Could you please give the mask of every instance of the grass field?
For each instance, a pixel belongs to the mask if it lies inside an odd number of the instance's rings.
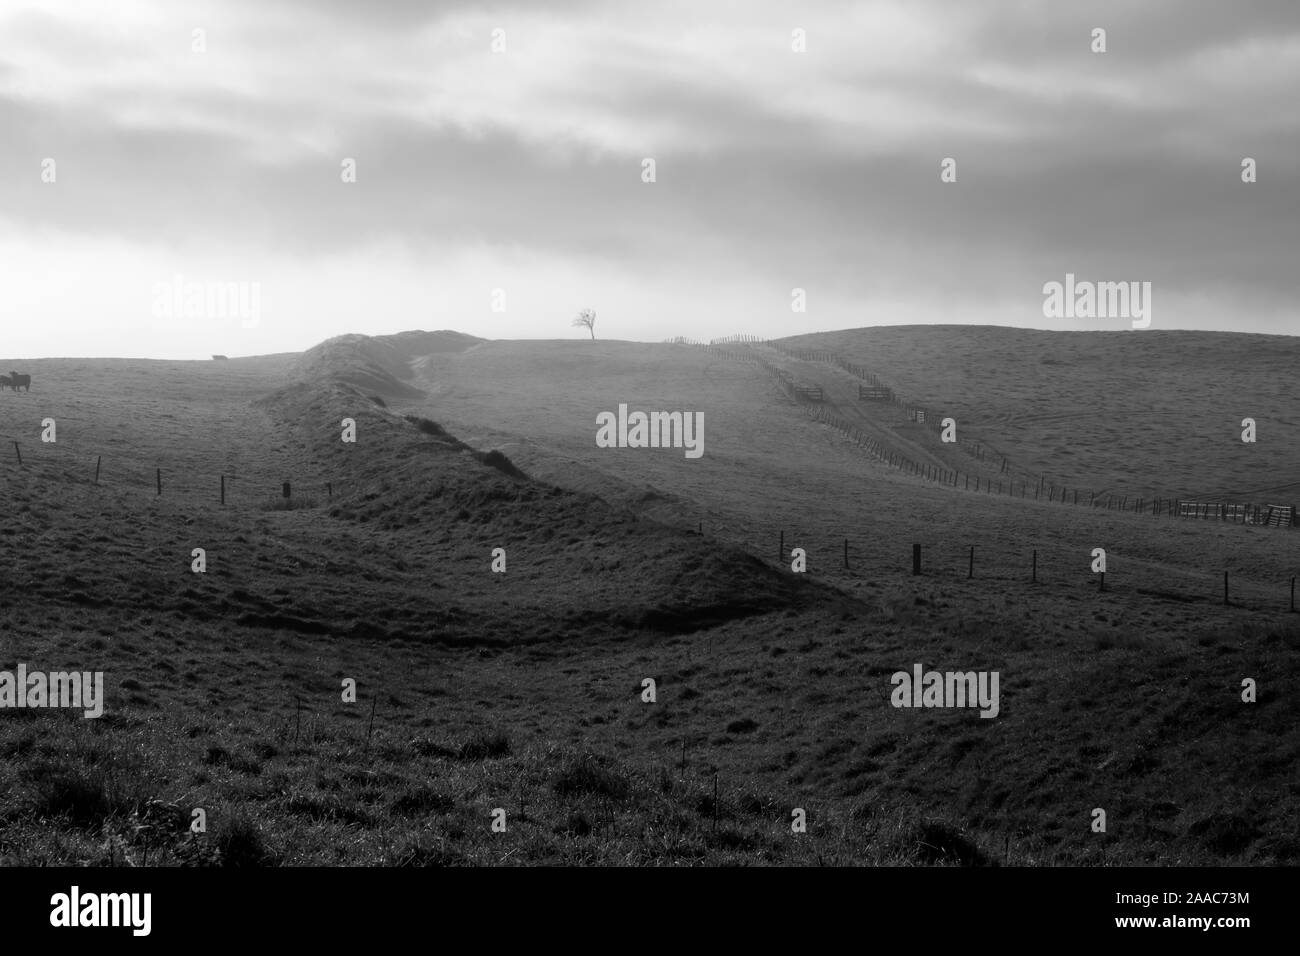
[[[1287,584],[1297,572],[1297,532],[1079,508],[937,487],[886,467],[787,400],[754,367],[686,347],[598,341],[501,342],[438,333],[335,341],[307,353],[206,363],[55,359],[22,363],[34,390],[0,393],[0,452],[23,451],[0,458],[0,668],[104,670],[109,695],[104,718],[57,710],[0,710],[0,859],[9,864],[905,863],[909,864],[1298,863],[1300,624],[1287,610]],[[1128,336],[917,327],[862,330],[789,340],[796,347],[838,349],[920,403],[944,409],[1019,465],[1085,487],[1151,495],[1290,489],[1300,474],[1300,441],[1287,391],[1296,341],[1172,332]],[[705,413],[705,456],[691,461],[678,449],[597,449],[595,415],[618,405]],[[890,707],[890,675],[918,663],[941,670],[999,670],[1001,713]],[[820,363],[799,363],[799,374],[845,390],[854,380]],[[1108,551],[1105,592],[1088,569],[1094,547]],[[1239,420],[1259,420],[1260,444],[1242,446]],[[926,574],[910,576],[911,543],[923,544]],[[790,548],[807,549],[808,574],[790,573]],[[1242,678],[1259,682],[1258,703],[1241,702]],[[40,443],[43,418],[58,422],[58,443]],[[357,443],[340,442],[342,418],[356,419]],[[192,548],[207,549],[207,573],[191,572]],[[807,810],[808,833],[791,833],[793,808]],[[206,810],[208,832],[188,832],[193,809]],[[1107,833],[1090,832],[1094,807],[1107,809]],[[343,679],[357,680],[357,702],[342,702]],[[490,571],[496,547],[508,554],[505,574]],[[642,702],[643,679],[656,680],[657,701]],[[1222,604],[1222,572],[1232,574],[1231,603]],[[492,831],[494,809],[506,810],[506,832]],[[881,418],[902,442],[924,440]]]

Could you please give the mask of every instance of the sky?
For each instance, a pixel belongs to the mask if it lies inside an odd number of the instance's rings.
[[[1124,316],[1048,317],[1044,285],[1065,280],[1151,283],[1149,328],[1299,334],[1300,194],[1300,4],[1287,0],[1096,2],[722,2],[355,2],[351,0],[39,0],[0,4],[0,357],[127,356],[182,358],[298,351],[336,334],[448,328],[489,338],[586,338],[570,321],[583,307],[597,311],[596,337],[648,341],[745,333],[772,337],[870,325],[961,323],[1056,329],[1140,330]],[[1243,159],[1254,159],[1256,182],[1243,182]],[[955,160],[955,181],[942,181],[943,160]]]

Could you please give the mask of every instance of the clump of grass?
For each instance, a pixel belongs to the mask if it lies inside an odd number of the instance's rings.
[[[102,748],[96,748],[56,761],[42,761],[32,765],[28,773],[28,779],[35,792],[29,808],[37,818],[55,818],[63,820],[75,828],[96,828],[111,818],[128,816],[146,797],[139,764],[133,759],[122,760]]]
[[[1257,827],[1240,814],[1214,813],[1192,823],[1188,828],[1188,834],[1197,839],[1214,852],[1222,856],[1234,856],[1244,852],[1259,835]]]
[[[38,818],[62,818],[75,827],[96,827],[116,812],[122,812],[127,808],[116,802],[110,792],[105,774],[99,768],[69,768],[49,769],[39,774],[37,781],[38,792],[32,808]]]
[[[928,865],[986,866],[991,863],[981,849],[961,831],[945,822],[934,820],[925,820],[904,825],[892,838],[890,849],[904,858]]]
[[[411,748],[419,757],[435,757],[453,759],[459,757],[459,751],[445,746],[433,740],[426,738],[422,738],[411,741]]]
[[[381,396],[371,394],[369,397],[372,402],[381,407],[387,408],[386,402]]]
[[[480,732],[467,740],[461,745],[457,756],[462,760],[480,760],[504,757],[510,753],[511,747],[508,736],[502,731]]]
[[[214,766],[226,766],[235,771],[252,775],[260,774],[262,768],[259,762],[252,758],[238,754],[234,754],[218,744],[208,747],[204,760],[206,764]]]
[[[222,818],[213,836],[213,842],[216,847],[220,864],[226,867],[257,867],[271,865],[274,861],[274,856],[266,844],[260,829],[250,816],[242,812],[236,812]]]
[[[394,814],[419,816],[432,813],[445,814],[454,808],[455,802],[451,797],[427,785],[410,789],[398,796],[390,805],[390,809]]]
[[[591,754],[581,754],[567,759],[551,783],[554,791],[558,796],[597,795],[620,801],[627,797],[631,788],[627,779],[607,766],[604,760]]]

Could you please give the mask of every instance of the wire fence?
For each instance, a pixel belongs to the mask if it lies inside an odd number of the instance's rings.
[[[911,542],[859,534],[835,535],[822,528],[807,530],[774,530],[758,536],[753,529],[739,532],[720,528],[717,536],[793,573],[798,562],[802,573],[840,585],[846,583],[892,588],[912,580],[957,585],[1024,597],[1034,588],[1057,587],[1080,592],[1140,597],[1183,604],[1216,605],[1255,611],[1295,612],[1297,571],[1284,569],[1281,563],[1268,570],[1245,568],[1230,560],[1201,568],[1177,567],[1127,552],[1123,547],[1104,549],[1104,564],[1098,564],[1097,541],[1081,542],[1073,548],[1057,544],[1020,545],[1001,540],[960,540],[960,536],[930,537],[919,533]],[[701,521],[697,530],[709,535],[710,529]]]
[[[1076,506],[1194,519],[1227,521],[1281,528],[1300,527],[1300,510],[1292,503],[1262,502],[1190,501],[1171,496],[1142,496],[1096,491],[1048,481],[1045,474],[1016,468],[1006,456],[997,454],[995,468],[967,471],[913,458],[902,445],[872,433],[823,406],[824,394],[820,386],[799,379],[749,349],[742,351],[705,346],[705,352],[719,357],[758,365],[785,395],[803,407],[811,419],[838,431],[885,465],[936,484],[1004,496],[1026,498]],[[794,349],[768,342],[762,344],[790,358],[832,364],[870,383],[869,389],[878,390],[879,400],[906,407],[912,420],[938,434],[944,430],[940,416],[903,397],[868,370],[829,350]],[[985,462],[987,442],[952,443],[978,461]]]
[[[302,481],[291,473],[301,467],[251,467],[246,463],[236,463],[237,455],[231,454],[229,468],[212,470],[209,459],[188,460],[145,459],[124,449],[88,452],[62,441],[22,441],[10,435],[0,435],[0,466],[0,475],[17,468],[32,475],[46,474],[54,467],[60,482],[107,489],[137,491],[158,498],[174,498],[232,506],[244,504],[286,507],[303,507],[346,494],[351,484],[349,480],[309,478]]]

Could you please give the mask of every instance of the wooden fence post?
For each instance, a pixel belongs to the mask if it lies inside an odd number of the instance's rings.
[[[974,546],[970,546],[969,556],[968,579],[973,579]]]
[[[282,495],[285,499],[289,499],[291,496],[291,486],[290,482],[283,482],[282,487]]]
[[[847,569],[849,566],[848,550],[849,546],[849,542],[847,536],[844,540],[844,567]]]
[[[21,453],[18,441],[14,439],[13,443],[16,453],[18,463],[21,467],[22,463]]]
[[[1103,571],[1099,573],[1100,580],[1099,585],[1099,591],[1104,592],[1105,588],[1104,586],[1105,582],[1105,572]]]
[[[1033,554],[1032,573],[1032,577],[1031,579],[1032,583],[1036,583],[1037,552],[1034,548]]]
[[[161,470],[159,467],[156,471],[156,477],[157,495],[161,495],[162,491],[161,474]]]
[[[1224,605],[1228,607],[1229,601],[1229,572],[1225,570],[1224,575]]]
[[[225,475],[220,475],[220,502],[223,506],[225,503]]]
[[[102,462],[102,456],[98,456],[95,474],[95,484],[97,485],[99,481],[100,469]]]
[[[1295,588],[1296,578],[1294,575],[1291,580],[1290,603],[1290,611],[1294,613],[1295,611]]]

